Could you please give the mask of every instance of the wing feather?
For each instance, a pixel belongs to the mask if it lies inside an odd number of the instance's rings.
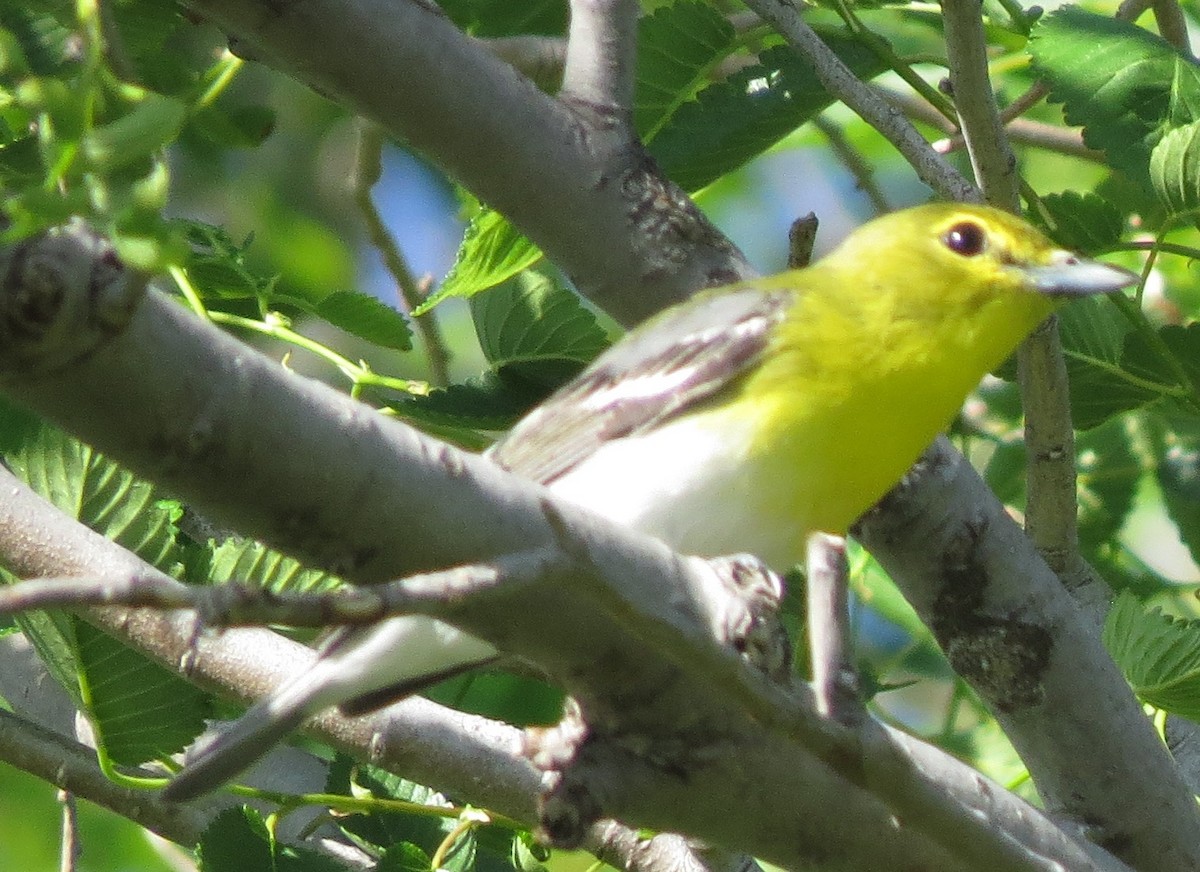
[[[488,453],[492,460],[511,471],[548,485],[588,458],[602,443],[645,431],[716,395],[756,362],[768,344],[771,327],[779,321],[796,297],[792,291],[766,291],[752,284],[695,298],[692,302],[667,311],[634,330],[573,380],[525,417]]]

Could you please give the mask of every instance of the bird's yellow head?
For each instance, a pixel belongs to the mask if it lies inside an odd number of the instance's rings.
[[[838,286],[837,305],[865,328],[863,334],[884,342],[887,336],[924,334],[924,341],[944,339],[950,347],[971,349],[984,369],[994,366],[1065,298],[1118,290],[1136,281],[1136,276],[1119,267],[1083,259],[1058,246],[1022,218],[982,205],[935,203],[891,213],[865,224],[812,270],[826,275],[825,283]]]

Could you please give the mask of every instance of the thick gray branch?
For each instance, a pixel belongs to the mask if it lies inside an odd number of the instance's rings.
[[[636,66],[636,40],[639,3],[634,0],[572,0],[569,37],[561,96],[604,108],[613,113],[615,123],[621,125],[626,136],[630,136]]]
[[[908,501],[904,486],[885,499],[884,510],[867,515],[857,532],[932,629],[954,667],[986,700],[1054,811],[1070,816],[1091,829],[1092,836],[1138,869],[1200,869],[1200,817],[1191,794],[1118,670],[1102,647],[1092,625],[983,482],[943,438],[927,453],[913,476],[921,481],[918,500]],[[924,543],[920,550],[898,547],[906,539]],[[957,507],[973,506],[968,516]]]
[[[412,0],[308,0],[302,3],[279,3],[268,0],[189,0],[188,5],[238,38],[238,49],[296,78],[381,125],[388,132],[425,153],[489,205],[499,210],[548,253],[585,294],[627,325],[701,288],[750,276],[752,270],[732,244],[715,229],[683,193],[663,177],[633,137],[611,135],[604,115],[550,97],[479,43],[464,35],[432,5]],[[614,27],[580,38],[572,79],[589,100],[602,91],[621,102],[628,92],[630,45],[611,46],[612,36],[628,37],[628,0],[615,1]]]

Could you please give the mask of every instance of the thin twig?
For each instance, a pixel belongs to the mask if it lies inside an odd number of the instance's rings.
[[[966,142],[976,179],[989,203],[1015,212],[1019,206],[1016,178],[1016,159],[1004,134],[1003,125],[990,82],[987,64],[987,44],[978,3],[961,0],[945,0],[942,6],[951,81],[961,130]]]
[[[371,192],[381,175],[384,134],[379,126],[361,117],[357,124],[357,139],[352,180],[352,191],[356,205],[365,222],[370,242],[381,255],[384,265],[395,282],[400,302],[406,312],[412,312],[424,299],[424,295],[407,262],[376,208]],[[433,312],[428,312],[412,320],[422,340],[430,370],[430,381],[437,385],[449,384],[448,366],[450,355]]]
[[[790,227],[788,239],[789,246],[788,267],[792,269],[799,269],[807,266],[811,261],[817,231],[819,223],[815,213],[811,212],[795,220]]]
[[[941,156],[935,153],[929,144],[899,111],[873,89],[859,80],[854,74],[801,18],[793,6],[773,0],[748,0],[747,5],[771,23],[789,43],[809,60],[823,86],[884,136],[912,166],[919,177],[943,198],[956,201],[979,202],[982,198],[979,190]]]
[[[856,187],[866,195],[876,213],[881,214],[892,211],[881,189],[875,179],[873,169],[870,164],[863,156],[849,141],[839,127],[823,115],[819,115],[813,120],[813,124],[826,139],[835,155],[855,179]]]
[[[416,575],[399,581],[367,588],[350,586],[330,592],[278,593],[257,587],[233,583],[215,587],[181,586],[166,577],[151,575],[42,578],[26,580],[0,589],[0,614],[8,615],[39,608],[69,608],[87,605],[150,607],[166,610],[192,609],[203,617],[206,625],[219,627],[277,625],[318,628],[333,626],[368,625],[401,614],[439,612],[468,595],[481,597],[503,585],[507,596],[519,585],[534,582],[551,572],[562,569],[563,557],[548,548],[499,557],[494,562]]]
[[[78,828],[77,807],[74,795],[68,791],[60,789],[56,795],[62,808],[59,868],[60,872],[73,872],[76,868],[81,849],[78,839]]]
[[[1192,55],[1186,20],[1178,3],[1174,0],[1151,0],[1151,5],[1159,32],[1163,39],[1190,57]]]
[[[844,538],[817,533],[810,536],[807,543],[807,577],[806,582],[807,620],[811,651],[812,683],[818,709],[823,714],[846,726],[859,726],[867,717],[859,692],[859,685],[852,655],[852,637],[849,621],[848,570]]]

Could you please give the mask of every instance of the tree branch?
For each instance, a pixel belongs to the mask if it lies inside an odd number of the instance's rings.
[[[860,81],[800,17],[794,6],[784,0],[747,0],[747,5],[775,27],[793,47],[809,60],[825,88],[881,133],[913,167],[919,178],[944,199],[969,202],[980,202],[980,192],[953,167],[931,149],[928,143],[902,115],[873,89]]]
[[[192,809],[159,801],[146,791],[123,787],[111,782],[97,764],[94,750],[4,710],[0,710],[0,757],[3,761],[83,798],[121,814],[163,837],[181,844],[194,845],[207,823],[207,815]],[[155,773],[142,773],[152,778]]]
[[[580,290],[624,324],[631,324],[703,287],[728,283],[753,274],[745,259],[678,188],[665,179],[632,138],[602,135],[595,118],[547,95],[481,44],[464,35],[432,5],[411,0],[314,0],[298,5],[259,0],[189,0],[188,5],[232,34],[258,59],[304,82],[381,125],[388,132],[430,156],[481,199],[504,214],[553,258]],[[610,53],[632,51],[605,46],[615,64],[602,80],[624,90],[625,61]],[[596,52],[577,63],[586,67],[609,62]],[[626,32],[626,0],[621,0],[617,34]],[[630,253],[613,259],[611,250]]]
[[[855,534],[872,551],[934,633],[953,666],[985,700],[1021,756],[1050,807],[1089,828],[1098,844],[1110,846],[1135,868],[1190,868],[1200,865],[1200,820],[1192,797],[1129,688],[1100,643],[1090,619],[1084,616],[998,501],[963,458],[942,438],[925,456],[908,479],[860,522]],[[1133,793],[1146,799],[1133,809],[1127,798]],[[897,546],[902,541],[922,542],[920,550]]]
[[[571,0],[570,32],[560,98],[572,102],[583,102],[612,115],[611,123],[618,127],[621,135],[630,137],[636,68],[637,26],[640,8],[636,0]]]
[[[942,5],[951,83],[960,124],[976,179],[988,203],[1012,212],[1019,212],[1016,158],[1008,142],[991,86],[987,65],[987,43],[983,30],[980,4],[974,0],[945,0]]]

